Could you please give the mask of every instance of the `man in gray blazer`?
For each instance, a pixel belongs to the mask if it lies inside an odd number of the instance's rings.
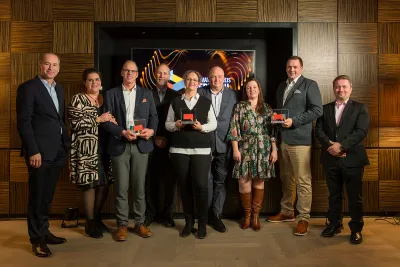
[[[210,133],[212,142],[212,154],[213,158],[210,171],[209,172],[208,191],[209,219],[209,223],[217,232],[225,232],[226,228],[221,220],[221,216],[226,195],[226,186],[225,182],[227,174],[227,169],[229,160],[231,157],[231,146],[226,140],[226,136],[229,129],[229,125],[233,110],[234,107],[237,102],[237,99],[235,91],[229,88],[224,87],[224,70],[217,66],[211,69],[209,73],[209,86],[198,89],[199,94],[206,97],[212,101],[213,109],[217,119],[217,126],[216,130]]]
[[[116,241],[123,241],[127,240],[127,231],[129,210],[128,193],[130,182],[132,186],[133,210],[135,223],[135,230],[139,236],[146,238],[152,235],[151,231],[144,225],[146,205],[145,194],[145,179],[147,170],[148,158],[148,153],[154,149],[152,137],[157,130],[158,118],[152,92],[137,85],[135,80],[138,76],[138,69],[135,62],[128,60],[123,66],[121,72],[123,79],[123,85],[107,90],[104,95],[104,110],[114,115],[117,124],[105,122],[102,125],[109,134],[107,151],[111,156],[113,172],[115,179],[115,186],[114,184],[116,213],[118,230],[116,232],[114,237]],[[134,125],[134,121],[141,119],[145,121],[140,134],[134,134],[135,127],[140,127],[138,123]]]
[[[298,222],[295,235],[303,236],[307,234],[312,200],[312,181],[310,164],[311,156],[312,132],[312,122],[322,115],[322,103],[320,91],[316,82],[302,76],[303,62],[301,58],[297,56],[292,56],[287,60],[286,70],[288,79],[280,84],[277,90],[277,109],[287,109],[289,112],[289,117],[279,128],[281,141],[280,150],[280,174],[282,185],[283,196],[281,200],[281,211],[277,215],[266,218],[270,222],[287,222],[294,221],[294,211],[293,204],[296,194],[295,189],[297,189],[297,208],[299,215],[297,216]]]

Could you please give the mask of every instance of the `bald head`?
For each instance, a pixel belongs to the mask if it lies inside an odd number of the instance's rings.
[[[163,63],[158,66],[156,70],[156,80],[157,88],[161,89],[163,90],[168,88],[168,82],[170,78],[170,69],[167,65]]]
[[[218,66],[212,67],[209,73],[209,80],[210,86],[212,90],[217,92],[222,90],[223,89],[224,79],[224,72],[222,68]]]

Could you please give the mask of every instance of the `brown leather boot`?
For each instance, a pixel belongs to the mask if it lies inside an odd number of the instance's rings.
[[[240,193],[240,197],[243,209],[244,209],[244,218],[239,228],[246,229],[250,227],[251,213],[251,206],[252,196],[251,192],[249,193],[243,193],[245,194]]]
[[[259,214],[262,207],[263,200],[264,196],[264,189],[260,189],[252,188],[253,192],[252,207],[252,219],[251,221],[253,230],[255,231],[259,231],[260,229],[260,227]]]

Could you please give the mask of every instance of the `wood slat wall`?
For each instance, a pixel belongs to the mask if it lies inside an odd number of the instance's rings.
[[[365,142],[371,165],[365,168],[363,187],[364,193],[364,208],[367,212],[390,211],[400,211],[399,193],[400,189],[400,42],[400,0],[246,0],[242,1],[228,0],[86,0],[0,0],[0,214],[5,215],[25,214],[28,193],[27,172],[24,161],[19,155],[20,142],[16,126],[15,99],[18,85],[34,76],[38,70],[39,53],[50,51],[60,54],[61,70],[57,80],[64,85],[67,104],[73,95],[81,90],[80,78],[83,69],[94,65],[94,22],[278,22],[298,22],[298,53],[304,60],[304,75],[318,81],[324,104],[333,101],[332,80],[337,74],[349,74],[353,80],[353,98],[367,104],[370,113],[371,125]],[[312,212],[326,212],[328,205],[328,193],[322,167],[319,163],[320,147],[315,140],[312,161],[313,185]],[[81,207],[81,192],[69,183],[67,168],[60,177],[52,209],[52,213],[63,213],[64,208],[72,206]],[[263,212],[271,213],[278,210],[281,193],[280,179],[273,179],[266,184]],[[228,199],[224,209],[230,213],[240,213],[236,181],[229,181]],[[114,213],[112,187],[104,212]],[[178,200],[175,211],[182,212],[182,207]],[[345,196],[343,209],[347,211],[347,200]]]

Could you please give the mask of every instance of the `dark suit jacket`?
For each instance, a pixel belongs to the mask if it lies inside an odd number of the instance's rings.
[[[165,122],[167,118],[169,108],[172,100],[180,95],[179,93],[173,90],[169,89],[168,88],[162,102],[160,102],[158,93],[157,89],[154,89],[153,91],[152,89],[154,101],[155,103],[158,116],[158,126],[156,136],[161,136],[167,139],[168,143],[167,146],[169,147],[171,139],[172,133],[166,130],[165,126]]]
[[[212,142],[212,150],[221,153],[226,153],[228,150],[228,143],[226,139],[227,134],[229,129],[229,126],[235,104],[237,103],[237,98],[236,93],[234,90],[225,87],[222,93],[222,98],[220,111],[217,117],[216,115],[217,121],[217,126],[216,130],[210,133],[211,138]],[[212,100],[210,88],[209,86],[205,86],[207,87],[199,88],[198,91],[199,95],[207,97],[210,101]]]
[[[323,116],[318,119],[315,129],[317,137],[322,146],[321,159],[321,163],[325,166],[333,166],[339,159],[347,167],[362,167],[369,164],[369,162],[363,142],[363,141],[367,134],[369,123],[369,118],[366,105],[349,99],[343,111],[339,125],[336,127],[335,112],[335,102],[330,103],[323,106]],[[327,149],[330,145],[329,140],[340,143],[347,155],[345,158],[340,158],[330,155]]]
[[[68,132],[65,123],[65,115],[64,92],[63,87],[57,83],[55,88],[59,105],[59,111],[58,113],[49,93],[38,76],[23,83],[18,87],[16,103],[17,117],[17,126],[22,142],[23,150],[26,157],[40,153],[43,161],[52,161],[56,156],[59,150],[61,143],[63,143],[66,150],[68,150],[69,144]]]
[[[289,117],[292,118],[293,124],[292,128],[287,128],[279,127],[279,131],[281,132],[281,140],[287,144],[294,145],[312,145],[312,121],[315,120],[322,115],[322,104],[321,95],[317,83],[310,79],[300,76],[299,78],[289,93],[284,104],[283,103],[283,97],[286,86],[286,82],[282,82],[278,87],[276,97],[278,109],[289,109]]]
[[[120,155],[124,152],[127,140],[121,135],[123,130],[127,130],[126,123],[126,110],[122,86],[120,86],[107,90],[104,94],[103,112],[109,111],[115,118],[118,124],[118,126],[110,122],[106,122],[101,124],[108,133],[108,139],[107,152],[112,156],[116,156]],[[156,133],[158,122],[158,117],[152,93],[150,90],[139,87],[141,86],[136,86],[136,92],[135,111],[134,118],[146,119],[146,128],[153,129]],[[146,140],[142,138],[138,137],[137,142],[138,147],[141,153],[146,153],[151,152],[154,148],[152,139]]]

